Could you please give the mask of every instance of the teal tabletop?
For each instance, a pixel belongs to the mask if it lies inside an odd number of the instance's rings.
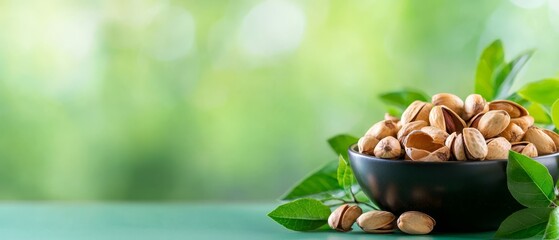
[[[296,232],[285,229],[268,218],[266,214],[274,208],[275,204],[187,204],[179,204],[113,203],[109,204],[97,203],[0,203],[0,239],[114,239],[125,240],[160,239],[164,240],[181,239],[324,239],[332,240],[353,239],[488,239],[492,236],[491,232],[463,234],[438,234],[422,236],[412,236],[401,234],[380,235],[376,234],[365,234],[357,228],[353,232],[345,233],[340,233],[332,231],[318,232]]]

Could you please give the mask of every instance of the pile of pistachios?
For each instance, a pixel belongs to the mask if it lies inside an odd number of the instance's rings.
[[[402,214],[396,220],[396,216],[392,212],[374,210],[363,213],[362,209],[356,205],[352,205],[344,204],[332,212],[328,220],[328,223],[331,228],[341,232],[346,232],[351,231],[354,223],[357,222],[358,226],[364,231],[370,233],[392,233],[397,229],[408,234],[427,234],[432,231],[436,223],[434,219],[428,215],[424,213],[416,211],[409,211]]]
[[[414,161],[425,161],[436,162],[453,160],[460,161],[473,161],[507,159],[509,149],[530,157],[534,157],[551,154],[557,152],[559,148],[559,134],[547,129],[534,126],[534,119],[524,107],[512,101],[506,100],[498,100],[487,102],[481,95],[471,94],[464,101],[456,95],[445,93],[440,93],[432,96],[431,103],[418,101],[411,103],[399,118],[386,114],[384,120],[373,125],[358,142],[358,149],[361,153],[385,159],[402,159]]]

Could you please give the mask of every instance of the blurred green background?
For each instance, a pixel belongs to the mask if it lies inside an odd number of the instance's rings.
[[[429,93],[451,92],[463,97],[473,91],[473,79],[477,56],[484,46],[498,38],[503,39],[509,59],[524,49],[534,48],[538,50],[518,79],[517,85],[559,74],[559,0],[466,1],[360,0],[342,1],[312,0],[216,1],[158,1],[140,0],[118,1],[25,1],[7,0],[0,3],[0,200],[69,200],[254,201],[275,199],[309,171],[334,158],[325,141],[330,136],[344,132],[360,135],[373,123],[382,118],[385,108],[376,97],[380,93],[411,86]]]

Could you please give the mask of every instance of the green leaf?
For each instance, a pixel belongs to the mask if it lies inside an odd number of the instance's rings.
[[[348,159],[348,150],[349,146],[353,144],[358,142],[359,138],[346,134],[340,134],[328,139],[328,142],[330,146],[338,156],[339,155],[341,154],[345,159]]]
[[[532,237],[539,234],[545,230],[549,215],[552,210],[551,208],[526,208],[516,212],[512,214],[503,221],[495,234],[495,238],[518,239],[527,238]]]
[[[549,216],[549,218],[547,226],[545,230],[544,239],[559,239],[559,209],[555,207]]]
[[[339,184],[343,189],[348,190],[355,184],[355,178],[353,174],[353,172],[348,162],[344,159],[342,155],[340,155],[339,158],[339,162],[337,172],[337,179]]]
[[[379,97],[384,103],[398,107],[404,109],[408,107],[412,102],[417,100],[424,101],[429,101],[429,97],[424,93],[420,91],[411,89],[405,89],[401,91],[390,92],[382,94]]]
[[[314,199],[303,198],[279,206],[267,215],[278,223],[289,229],[297,231],[308,231],[317,229],[326,224],[328,218],[331,213],[330,208],[319,201]]]
[[[548,107],[552,105],[559,97],[559,79],[546,79],[538,81],[529,83],[523,86],[518,92],[518,94],[529,101],[538,103],[544,105]]]
[[[559,129],[559,99],[557,99],[552,106],[551,111],[552,120],[554,124],[556,129]]]
[[[377,204],[366,196],[364,192],[360,190],[355,195],[356,200],[360,202],[361,203],[367,203],[372,206],[372,209],[376,210],[380,210],[380,209]]]
[[[546,111],[545,107],[538,103],[534,102],[527,107],[527,109],[532,117],[534,117],[535,122],[541,124],[551,124],[552,122],[551,117],[547,110]]]
[[[527,207],[548,207],[552,202],[554,198],[554,185],[553,180],[546,167],[540,163],[528,157],[513,151],[509,151],[509,157],[507,167],[507,182],[508,188],[513,197],[521,204]]]
[[[494,86],[492,81],[495,70],[504,64],[504,51],[502,43],[500,40],[496,40],[487,47],[485,48],[480,57],[477,68],[475,79],[475,92],[481,95],[488,100],[492,100],[494,96]]]
[[[294,199],[322,193],[341,189],[338,184],[337,175],[338,161],[331,161],[322,167],[311,173],[303,179],[288,191],[281,199],[284,200],[290,200]]]
[[[521,54],[510,62],[499,69],[496,75],[494,82],[494,93],[495,99],[505,99],[509,94],[510,89],[516,77],[522,68],[530,58],[534,52],[532,49]]]

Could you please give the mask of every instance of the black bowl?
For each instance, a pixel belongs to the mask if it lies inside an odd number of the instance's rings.
[[[452,232],[469,232],[495,230],[504,219],[512,213],[523,208],[510,194],[507,187],[506,174],[506,160],[479,161],[418,162],[410,161],[381,159],[359,153],[355,144],[348,149],[350,162],[356,178],[364,193],[383,209],[392,212],[397,215],[407,211],[420,211],[428,214],[436,220],[435,231]],[[548,168],[555,182],[558,176],[558,169],[559,153],[534,158]]]

